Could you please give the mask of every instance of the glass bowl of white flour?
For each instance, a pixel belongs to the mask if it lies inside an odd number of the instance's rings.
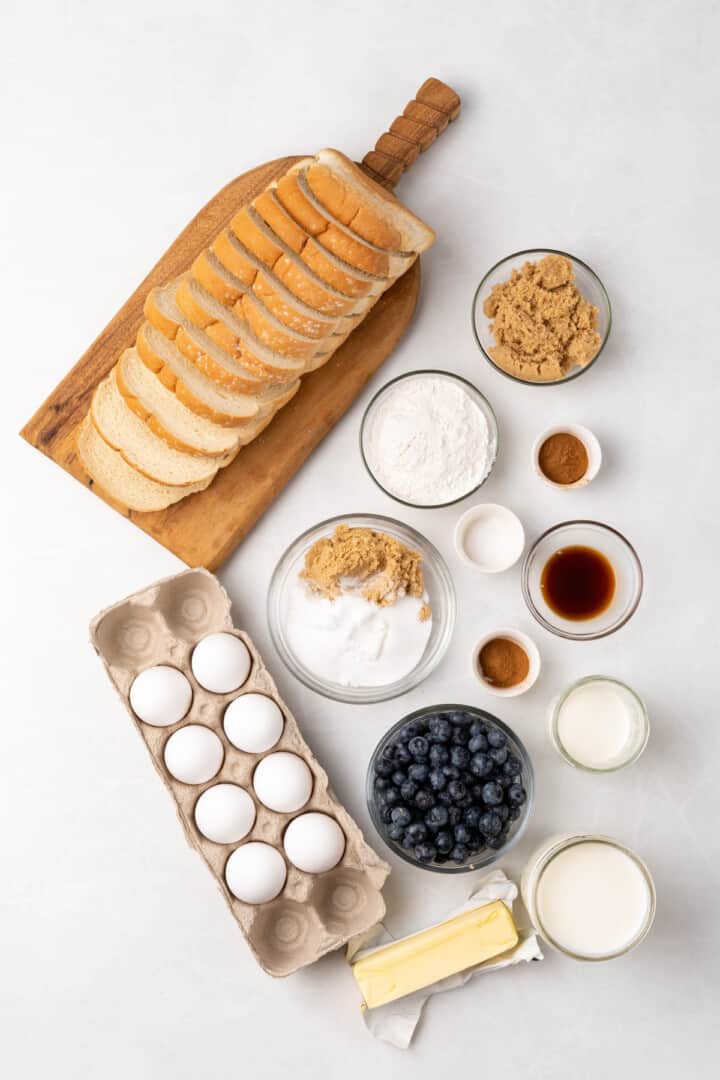
[[[406,693],[425,679],[441,660],[448,647],[454,626],[456,606],[455,593],[449,570],[438,550],[416,530],[392,518],[367,514],[349,514],[323,521],[298,537],[282,555],[273,574],[268,593],[268,621],[272,640],[284,664],[304,685],[326,697],[348,703],[365,704],[388,700]],[[338,526],[386,534],[421,556],[423,596],[400,595],[390,606],[379,606],[356,594],[351,580],[346,581],[347,593],[330,600],[309,587],[302,575],[307,553],[317,541],[333,535]]]
[[[417,508],[436,508],[451,505],[476,492],[489,476],[497,456],[498,434],[496,417],[487,399],[468,381],[452,373],[436,370],[417,370],[401,376],[385,384],[372,399],[365,412],[360,431],[361,454],[370,476],[383,491],[398,502]]]

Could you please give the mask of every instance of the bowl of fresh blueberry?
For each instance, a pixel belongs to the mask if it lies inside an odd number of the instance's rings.
[[[492,863],[513,846],[524,830],[532,807],[534,784],[531,761],[521,741],[507,725],[485,710],[463,705],[438,705],[411,712],[385,734],[374,751],[368,770],[366,795],[370,816],[381,837],[396,854],[413,865],[439,872],[454,873],[476,870]]]

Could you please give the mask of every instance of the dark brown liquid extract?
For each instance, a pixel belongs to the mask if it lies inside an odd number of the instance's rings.
[[[544,567],[541,577],[541,591],[548,606],[557,614],[569,620],[581,621],[598,616],[608,608],[615,594],[616,580],[613,566],[604,554],[592,548],[578,545],[560,549],[552,555]]]

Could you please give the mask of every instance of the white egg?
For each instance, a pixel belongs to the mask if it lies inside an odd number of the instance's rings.
[[[258,904],[265,903],[275,898],[282,890],[286,881],[287,869],[283,856],[273,847],[263,842],[250,842],[237,849],[230,855],[225,868],[225,876],[228,887],[236,898],[248,904]]]
[[[248,649],[241,639],[229,633],[214,633],[205,637],[196,645],[191,658],[191,666],[193,674],[201,686],[212,692],[220,694],[228,693],[240,688],[248,678],[252,662]]]
[[[165,665],[159,665],[147,669],[139,674],[132,683],[129,694],[131,707],[138,718],[147,724],[158,727],[171,726],[184,718],[189,710],[192,702],[192,687],[186,676],[175,668]]]
[[[201,794],[195,805],[194,815],[196,824],[199,830],[207,839],[220,844],[233,843],[243,839],[252,829],[256,815],[255,804],[246,791],[233,783],[219,783],[209,788]]]
[[[216,775],[222,765],[224,754],[222,743],[215,733],[202,725],[190,724],[173,733],[167,741],[164,750],[164,760],[170,774],[179,781],[188,784],[198,784],[206,782]]]
[[[253,785],[260,801],[271,810],[284,813],[293,812],[302,808],[308,802],[313,786],[312,774],[306,763],[299,757],[292,753],[281,751],[269,755],[261,760],[255,770],[253,778]]]
[[[285,832],[284,839],[284,849],[291,862],[300,870],[313,874],[323,873],[335,867],[342,858],[345,848],[345,835],[337,822],[326,814],[315,812],[310,812],[301,815],[291,821]]]
[[[237,698],[228,705],[225,711],[223,723],[225,732],[229,740],[236,748],[249,753],[262,753],[270,749],[279,739],[283,731],[284,721],[282,712],[274,700],[261,693],[249,693]]]

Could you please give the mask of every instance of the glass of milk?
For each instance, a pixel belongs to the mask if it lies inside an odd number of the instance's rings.
[[[605,676],[589,676],[572,684],[552,705],[549,718],[549,729],[552,742],[562,757],[572,766],[590,772],[612,772],[628,766],[637,760],[647,744],[649,733],[649,722],[646,706],[640,697],[629,687],[618,680]]]
[[[537,932],[549,943],[570,958],[586,961],[603,961],[627,954],[643,940],[649,931],[655,915],[656,897],[652,878],[646,865],[636,854],[613,839],[599,835],[568,834],[552,837],[533,853],[521,877],[522,898]]]

